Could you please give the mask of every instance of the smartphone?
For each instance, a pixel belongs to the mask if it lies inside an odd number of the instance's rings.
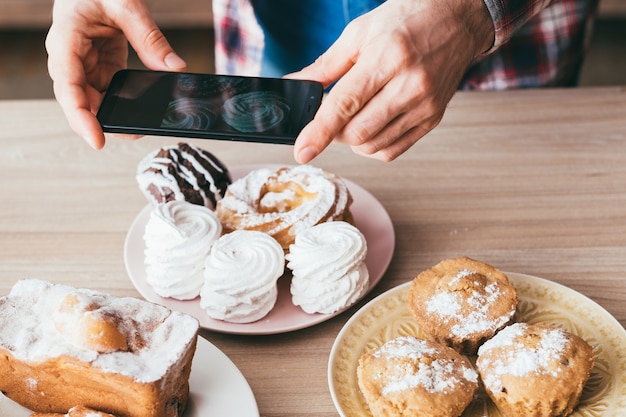
[[[313,118],[321,103],[324,87],[316,81],[190,73],[165,72],[145,70],[121,70],[114,75],[96,116],[105,132],[260,142],[266,143],[293,144],[300,131]]]

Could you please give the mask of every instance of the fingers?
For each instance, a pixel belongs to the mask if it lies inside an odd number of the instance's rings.
[[[48,70],[53,82],[54,93],[72,129],[90,145],[95,149],[102,149],[105,141],[103,132],[93,112],[92,99],[101,100],[98,91],[88,85],[85,65],[89,65],[88,53],[80,41],[80,36],[74,36],[74,30],[64,30],[63,23],[53,24],[46,39],[46,47],[48,54]]]
[[[144,0],[56,0],[53,7],[53,21],[46,39],[46,49],[48,53],[48,69],[53,82],[55,95],[65,114],[72,129],[93,147],[99,149],[104,146],[105,137],[95,115],[103,97],[103,93],[115,72],[126,67],[129,43],[133,46],[143,63],[150,69],[182,71],[186,68],[186,64],[173,50],[151,17]]]
[[[312,78],[328,85],[335,84],[321,105],[313,121],[306,126],[298,137],[294,149],[294,158],[301,163],[308,163],[333,141],[350,145],[355,152],[383,160],[393,160],[438,124],[463,75],[475,56],[470,29],[465,21],[464,5],[438,0],[426,0],[418,2],[390,0],[352,22],[333,46],[312,65],[290,76],[294,78]]]
[[[380,90],[374,91],[374,95],[363,104],[354,104],[356,111],[352,114],[348,110],[329,116],[323,112],[316,115],[316,120],[306,126],[299,138],[301,148],[295,149],[296,160],[300,163],[306,163],[315,158],[332,140],[350,145],[355,153],[385,161],[390,161],[398,157],[438,124],[443,115],[445,104],[437,102],[432,94],[426,94],[429,81],[412,74],[406,78],[400,76],[388,81]],[[345,76],[337,85],[325,100],[325,105],[333,93],[349,76]],[[328,128],[328,120],[335,121],[335,129]],[[353,85],[347,87],[357,91],[361,91]],[[406,95],[407,91],[414,92],[414,96]],[[352,70],[358,77],[356,65]],[[363,79],[367,78],[364,72],[360,74]]]
[[[106,10],[111,10],[110,14],[115,22],[126,36],[142,62],[149,68],[155,70],[183,71],[186,67],[186,63],[173,49],[154,21],[146,4],[143,0],[138,0],[127,2],[114,2],[110,7],[106,1],[102,4]]]
[[[388,71],[381,70],[380,66],[371,64],[377,56],[359,57],[357,52],[340,60],[336,55],[337,48],[348,47],[343,45],[343,41],[335,44],[311,66],[298,73],[290,76],[315,79],[327,85],[339,79],[336,84],[324,99],[312,122],[307,125],[297,138],[294,148],[294,158],[300,163],[307,163],[324,150],[333,140],[337,138],[347,125],[392,78],[393,74]]]
[[[352,145],[351,147],[354,153],[363,156],[387,162],[393,161],[438,125],[444,113],[420,121],[421,124],[416,125],[414,121],[420,119],[409,112],[402,115],[390,123],[371,140],[366,142],[361,145]]]

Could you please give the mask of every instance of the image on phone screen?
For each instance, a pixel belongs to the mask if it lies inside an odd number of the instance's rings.
[[[300,131],[313,117],[321,102],[323,87],[317,82],[300,80],[185,73],[159,72],[140,70],[122,70],[115,75],[108,89],[97,116],[105,132],[163,135],[200,138],[256,141],[261,142],[292,144]]]

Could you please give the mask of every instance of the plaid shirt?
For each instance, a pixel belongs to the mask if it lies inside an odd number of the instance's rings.
[[[469,90],[478,90],[575,85],[582,60],[590,35],[598,0],[484,0],[493,21],[495,32],[495,41],[492,49],[479,57],[468,70],[459,88]],[[248,0],[212,0],[216,32],[216,69],[218,73],[249,75],[260,74],[264,42],[262,30],[256,20],[253,8]]]

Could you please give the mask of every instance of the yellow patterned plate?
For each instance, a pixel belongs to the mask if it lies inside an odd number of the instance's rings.
[[[594,347],[596,363],[589,380],[585,387],[579,404],[571,416],[582,417],[626,416],[626,332],[619,322],[600,306],[588,298],[577,292],[559,284],[543,279],[521,274],[506,273],[511,282],[516,286],[519,300],[518,311],[519,321],[532,323],[543,322],[555,324],[580,336]],[[330,355],[328,373],[330,392],[336,407],[342,417],[366,417],[371,415],[359,391],[356,374],[359,357],[365,352],[399,336],[411,335],[419,337],[424,335],[414,322],[406,306],[406,297],[410,282],[390,290],[374,299],[363,307],[349,320],[336,338]],[[502,417],[484,392],[479,392],[462,417]]]

